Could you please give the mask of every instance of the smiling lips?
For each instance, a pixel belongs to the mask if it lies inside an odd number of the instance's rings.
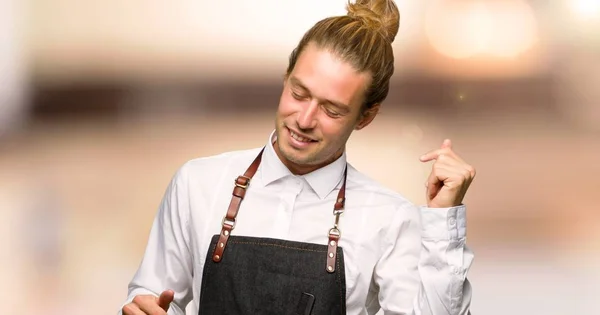
[[[317,141],[306,137],[304,137],[302,136],[293,131],[294,130],[289,129],[291,137],[300,142],[308,143],[315,142]]]

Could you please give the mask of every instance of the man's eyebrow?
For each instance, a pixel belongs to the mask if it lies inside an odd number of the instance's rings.
[[[325,100],[329,103],[333,105],[339,109],[345,112],[350,112],[350,107],[347,105],[342,103],[330,101],[331,100]]]
[[[300,80],[295,77],[292,76],[290,79],[291,83],[296,86],[307,91],[309,91],[309,90]]]
[[[343,111],[348,112],[350,111],[350,106],[346,104],[325,99],[325,103],[326,102],[334,106]],[[291,78],[290,76],[290,82],[295,86],[306,91],[311,91],[297,78],[292,76]]]

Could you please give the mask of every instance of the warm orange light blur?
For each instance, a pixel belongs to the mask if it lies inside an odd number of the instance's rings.
[[[491,36],[493,39],[489,41],[486,52],[493,55],[501,57],[515,57],[531,48],[537,39],[537,29],[536,22],[532,8],[524,0],[512,0],[510,1],[497,1],[489,4],[494,26]]]
[[[486,54],[498,57],[512,58],[528,50],[535,43],[537,30],[534,16],[531,7],[525,2],[521,0],[511,0],[488,2],[475,1],[471,0],[445,1],[437,0],[432,3],[428,10],[425,22],[428,39],[432,46],[440,53],[451,58],[462,59],[472,57],[479,54]]]
[[[490,36],[492,26],[490,22],[488,8],[485,4],[468,1],[458,1],[454,2],[446,1],[435,1],[430,7],[426,17],[426,30],[429,40],[435,49],[446,56],[459,59],[470,57],[482,51],[487,44]]]
[[[573,12],[580,18],[585,20],[589,20],[595,18],[600,18],[600,1],[596,0],[572,0],[570,3],[570,7]]]

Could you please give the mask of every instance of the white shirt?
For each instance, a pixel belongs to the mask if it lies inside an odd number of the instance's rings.
[[[385,314],[468,314],[471,297],[471,289],[466,277],[474,255],[465,247],[466,225],[465,206],[435,209],[415,206],[399,194],[384,187],[359,172],[348,164],[345,211],[340,218],[341,238],[339,244],[343,249],[345,264],[347,315],[374,314],[381,308]],[[147,294],[157,295],[167,289],[175,290],[175,298],[167,314],[183,314],[187,304],[192,300],[198,310],[203,268],[212,235],[220,233],[222,220],[230,202],[235,178],[243,174],[262,148],[231,152],[189,161],[179,169],[168,187],[153,224],[142,262],[130,284],[127,303],[136,295]],[[341,182],[346,161],[345,153],[336,161],[322,168],[302,176],[293,175],[283,164],[273,149],[274,132],[272,133],[264,151],[261,164],[252,180],[241,206],[232,235],[266,237],[327,245],[327,233],[334,223],[333,208]]]

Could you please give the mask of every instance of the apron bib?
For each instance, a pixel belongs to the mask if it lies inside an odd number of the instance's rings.
[[[221,233],[212,237],[203,271],[199,307],[199,315],[223,314],[273,315],[346,314],[344,255],[342,248],[337,245],[342,234],[338,228],[339,217],[344,210],[347,169],[344,173],[343,183],[334,206],[334,226],[328,232],[328,244],[316,244],[269,238],[238,236],[230,235],[236,224],[236,216],[251,179],[260,164],[263,148],[245,173],[236,179],[231,202],[226,215],[223,219]]]

